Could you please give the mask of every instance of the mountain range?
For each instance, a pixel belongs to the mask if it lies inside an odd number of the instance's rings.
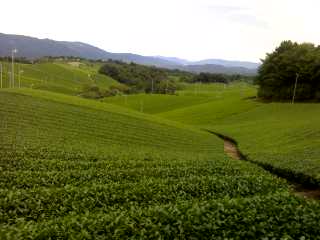
[[[11,51],[16,48],[18,51],[17,56],[31,59],[35,59],[47,56],[51,56],[55,57],[62,56],[72,56],[95,60],[99,59],[106,60],[110,59],[123,61],[126,62],[133,62],[138,64],[151,65],[158,67],[188,71],[193,72],[205,72],[218,73],[237,74],[254,75],[259,67],[258,63],[239,61],[231,61],[219,59],[209,59],[198,61],[191,61],[174,57],[152,56],[145,56],[129,53],[113,53],[85,43],[79,42],[56,41],[49,39],[40,39],[28,36],[7,34],[0,33],[0,56],[2,57],[11,55]]]

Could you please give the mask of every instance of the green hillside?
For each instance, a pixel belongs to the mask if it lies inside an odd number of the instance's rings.
[[[250,111],[229,117],[212,127],[216,131],[218,131],[234,138],[238,141],[241,149],[244,153],[248,154],[250,159],[281,169],[289,177],[296,177],[301,181],[311,181],[316,184],[320,186],[320,157],[319,159],[320,152],[319,148],[320,144],[320,129],[319,125],[320,119],[320,108],[319,104],[301,104],[273,103],[271,104],[264,104]],[[312,177],[311,180],[306,176]]]
[[[170,119],[188,124],[193,123],[204,116],[208,117],[212,116],[212,111],[222,112],[221,108],[224,108],[225,102],[229,102],[230,107],[229,111],[232,115],[234,111],[241,112],[245,109],[249,109],[255,106],[251,101],[242,101],[243,98],[251,97],[255,95],[256,89],[250,85],[243,83],[235,83],[226,85],[218,83],[219,84],[186,84],[185,82],[183,89],[175,95],[153,94],[143,94],[129,95],[110,97],[104,99],[105,102],[117,105],[150,114],[156,114],[162,117]],[[195,119],[191,119],[189,115],[194,115]],[[238,109],[238,105],[243,107]],[[207,109],[210,109],[209,115]],[[231,103],[236,102],[236,105]]]
[[[146,101],[150,108],[157,116],[186,124],[191,125],[200,129],[209,129],[224,134],[233,138],[239,143],[240,148],[252,161],[256,161],[265,165],[275,169],[290,178],[303,182],[307,181],[320,186],[319,159],[319,135],[320,109],[317,103],[312,104],[264,103],[256,101],[252,98],[255,94],[256,89],[249,86],[236,84],[224,89],[223,85],[217,84],[199,85],[187,85],[187,88],[179,93],[181,95],[172,97],[181,100],[182,104],[178,105],[179,101],[177,100],[170,104],[164,101],[157,101],[158,105],[149,100]],[[160,100],[159,96],[149,96],[151,98]],[[194,102],[186,100],[188,97],[192,97]],[[128,99],[128,102],[129,107],[131,103]],[[165,111],[171,107],[172,110]]]
[[[20,79],[20,87],[24,87],[45,90],[73,95],[79,94],[85,84],[94,84],[106,90],[110,85],[120,84],[118,82],[104,75],[98,73],[98,68],[101,66],[97,63],[91,63],[83,61],[79,62],[67,61],[57,61],[43,62],[44,63],[27,64],[15,63],[15,88],[19,87],[19,77]],[[10,79],[11,63],[6,62],[2,62],[3,68],[3,88],[10,88]]]
[[[175,142],[175,149],[180,146],[183,149],[188,147],[193,141],[199,143],[199,148],[203,145],[210,149],[212,144],[211,142],[213,138],[208,135],[198,132],[198,136],[191,132],[184,130],[178,130],[177,124],[171,123],[172,127],[165,125],[166,121],[154,120],[150,123],[150,117],[92,100],[87,100],[76,97],[71,97],[66,95],[28,89],[20,90],[9,90],[1,92],[2,104],[1,112],[11,114],[2,116],[2,130],[15,131],[22,136],[18,138],[22,145],[28,144],[29,139],[27,136],[35,134],[40,134],[35,138],[43,144],[48,141],[56,141],[60,139],[64,141],[69,145],[75,147],[72,141],[77,141],[83,138],[85,141],[84,145],[90,145],[91,142],[95,147],[100,144],[114,144],[127,145],[131,143],[137,145],[160,147],[170,147],[165,139]],[[72,129],[75,124],[78,131]],[[144,128],[148,128],[148,132],[143,131]],[[63,124],[56,124],[60,120]],[[15,109],[15,115],[11,110]],[[44,132],[39,131],[44,128]],[[158,124],[151,124],[154,122]]]
[[[291,194],[288,184],[254,165],[246,162],[229,160],[224,154],[221,140],[214,136],[186,126],[105,103],[40,90],[23,89],[0,91],[1,156],[0,195],[0,239],[54,239],[58,238],[85,239],[124,239],[129,237],[151,239],[170,238],[236,238],[243,239],[268,237],[277,239],[290,237],[297,240],[302,236],[315,239],[320,233],[319,226],[320,206],[317,202],[303,200]]]
[[[229,136],[238,141],[241,149],[250,159],[277,169],[290,178],[294,178],[302,182],[307,181],[319,185],[319,145],[319,126],[320,114],[318,104],[299,104],[275,103],[269,104],[253,100],[257,89],[249,85],[236,83],[226,87],[222,84],[186,84],[184,89],[176,96],[146,95],[138,95],[127,97],[114,97],[105,101],[138,110],[143,103],[143,111],[168,119],[193,126],[199,129],[209,129]]]
[[[155,114],[185,107],[198,104],[209,101],[208,97],[202,96],[179,96],[175,95],[155,94],[137,94],[133,95],[127,95],[104,98],[104,102],[113,104],[135,110],[145,112],[143,113]]]

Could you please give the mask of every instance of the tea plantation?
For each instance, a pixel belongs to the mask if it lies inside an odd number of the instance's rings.
[[[252,90],[238,92],[238,97],[231,98],[226,95],[234,96],[235,89],[225,93],[223,99],[215,99],[216,91],[190,98],[191,106],[186,106],[185,100],[174,101],[173,107],[163,107],[156,99],[172,99],[179,96],[145,96],[153,106],[148,109],[155,115],[147,115],[111,104],[45,91],[26,89],[0,91],[0,170],[0,239],[213,239],[320,239],[320,203],[295,196],[289,184],[252,163],[229,159],[223,152],[223,142],[214,136],[199,129],[205,126],[238,137],[242,149],[242,140],[249,139],[249,134],[237,132],[238,126],[250,126],[245,114],[252,114],[258,121],[275,124],[271,116],[259,120],[264,105],[245,98]],[[297,131],[307,123],[302,114],[299,122],[294,125]],[[192,90],[185,89],[182,98],[187,99]],[[182,119],[181,123],[164,120],[165,115],[169,119]],[[313,119],[308,119],[309,127],[315,127]],[[282,139],[288,139],[288,131],[282,134]],[[179,112],[192,113],[182,118]],[[135,103],[140,96],[130,96]],[[316,135],[309,134],[310,139],[317,140]],[[263,148],[268,149],[267,136]],[[211,99],[199,100],[207,95]],[[279,121],[289,121],[283,116]],[[224,100],[230,105],[223,105]],[[133,109],[138,104],[132,103]],[[288,153],[293,148],[287,147]],[[312,149],[319,144],[315,142]]]
[[[312,185],[320,186],[320,148],[320,129],[319,125],[320,119],[320,109],[319,104],[306,104],[273,103],[263,105],[245,113],[239,114],[226,119],[212,128],[218,131],[233,137],[237,140],[242,151],[247,154],[250,159],[262,164],[284,175],[288,178],[293,179],[301,183],[305,182]]]
[[[21,63],[15,64],[15,87],[19,87],[19,77],[20,79],[20,87],[25,87],[45,90],[62,93],[70,95],[76,95],[83,90],[82,89],[85,84],[94,84],[105,89],[112,85],[120,84],[108,76],[97,73],[97,69],[101,66],[97,63],[91,63],[83,61],[79,62],[65,61],[52,61],[50,62],[43,62],[31,64],[25,64]],[[10,87],[11,62],[2,61],[3,73],[3,88],[7,88]]]
[[[320,186],[320,173],[319,169],[320,163],[319,157],[320,135],[320,130],[319,126],[320,118],[320,108],[318,103],[263,103],[255,100],[255,88],[250,85],[235,83],[237,84],[230,84],[226,89],[220,84],[215,84],[187,85],[187,88],[179,93],[179,96],[172,96],[171,98],[183,99],[185,105],[178,106],[175,101],[170,105],[158,96],[149,96],[150,99],[158,99],[158,103],[159,107],[151,101],[146,102],[157,116],[190,125],[199,129],[208,129],[228,136],[236,140],[244,154],[248,156],[250,160],[282,175],[287,178],[301,183],[305,183],[311,185]],[[198,100],[198,102],[186,99],[189,97]],[[170,106],[174,106],[171,110],[167,111]],[[192,90],[197,89],[197,94]],[[184,106],[189,102],[189,106]],[[161,105],[167,106],[166,108]]]

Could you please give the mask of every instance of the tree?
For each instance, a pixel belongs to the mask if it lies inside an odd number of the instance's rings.
[[[296,92],[296,100],[320,100],[320,48],[313,45],[314,44],[306,43],[300,44],[289,41],[285,41],[272,53],[267,55],[258,71],[258,75],[255,82],[259,85],[258,96],[261,98],[269,100],[287,100],[292,99],[295,82],[297,74],[299,74],[298,82]]]

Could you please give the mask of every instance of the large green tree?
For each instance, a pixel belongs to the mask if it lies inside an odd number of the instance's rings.
[[[315,45],[308,43],[299,44],[291,41],[285,41],[272,53],[268,54],[259,69],[257,79],[257,83],[259,86],[258,96],[264,99],[275,100],[287,100],[292,99],[296,80],[297,80],[296,95],[295,100],[320,100],[320,46],[316,47]]]

